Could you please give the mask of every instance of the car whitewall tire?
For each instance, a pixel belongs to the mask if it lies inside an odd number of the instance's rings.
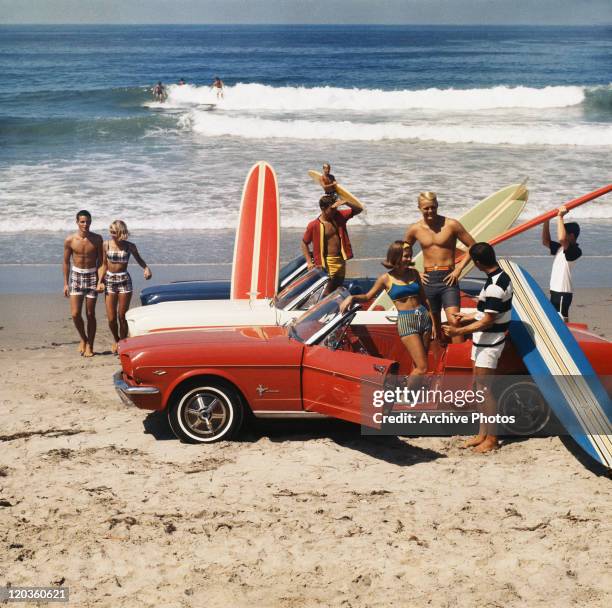
[[[183,441],[191,443],[213,443],[217,441],[231,439],[237,432],[242,424],[244,413],[244,408],[240,397],[235,389],[229,384],[219,380],[210,380],[203,378],[186,384],[176,392],[168,409],[168,420],[174,434]]]

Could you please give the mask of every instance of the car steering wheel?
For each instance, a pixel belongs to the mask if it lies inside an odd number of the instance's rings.
[[[325,341],[325,345],[331,349],[335,351],[340,349],[346,345],[346,335],[348,328],[348,324],[345,324],[331,332]]]

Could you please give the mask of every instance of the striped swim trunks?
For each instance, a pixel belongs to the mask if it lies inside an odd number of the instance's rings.
[[[402,337],[418,334],[423,334],[432,330],[431,318],[427,309],[422,305],[416,308],[417,309],[398,311],[397,325],[399,336]]]
[[[106,293],[108,294],[131,293],[133,290],[131,276],[127,271],[115,273],[107,271],[105,278],[106,288]]]
[[[96,289],[98,281],[96,268],[83,269],[72,266],[70,273],[70,279],[69,294],[71,295],[84,296],[91,299],[97,299],[98,293]]]

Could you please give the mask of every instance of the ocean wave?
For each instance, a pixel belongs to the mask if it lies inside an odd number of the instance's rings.
[[[211,210],[193,213],[186,217],[181,209],[169,207],[165,209],[163,215],[154,215],[154,209],[147,213],[122,212],[121,217],[134,232],[136,238],[144,231],[169,232],[176,235],[200,231],[230,231],[233,236],[239,218],[237,204],[234,209],[222,213]],[[23,216],[0,219],[0,234],[7,234],[49,232],[70,232],[75,230],[74,218],[66,213],[53,215],[39,212],[34,227],[31,219]],[[403,225],[418,220],[415,212],[408,213],[402,208],[386,208],[373,205],[366,217],[359,216],[352,222],[351,229],[359,227],[398,226],[398,221]],[[300,231],[317,215],[312,209],[296,210],[290,209],[291,201],[287,201],[281,212],[281,229],[294,229]],[[610,211],[612,202],[603,199],[597,203],[587,204],[572,211],[572,220],[610,220]],[[106,238],[106,227],[117,217],[94,205],[89,207],[94,219],[93,231],[101,234]],[[519,218],[519,222],[526,221],[562,203],[564,200],[552,199],[532,208],[527,208]],[[448,214],[458,218],[470,209],[472,205],[458,205]]]
[[[542,88],[500,86],[488,88],[466,89],[442,89],[404,90],[390,91],[378,89],[352,89],[333,87],[276,87],[255,83],[250,84],[241,83],[226,88],[224,98],[218,101],[211,87],[188,85],[182,86],[172,85],[168,87],[167,107],[216,103],[223,109],[240,110],[304,111],[309,110],[347,110],[364,112],[414,110],[467,111],[510,108],[560,108],[581,105],[591,89],[579,86],[550,86]],[[603,91],[597,94],[612,98],[612,88],[599,87]]]
[[[612,146],[612,126],[577,124],[571,126],[550,124],[485,124],[479,125],[434,123],[423,121],[412,125],[399,122],[371,123],[347,121],[275,120],[249,116],[236,116],[194,111],[191,117],[192,130],[208,137],[231,136],[253,139],[277,139],[362,141],[403,140],[434,141],[455,144],[461,143],[527,145],[608,146]]]

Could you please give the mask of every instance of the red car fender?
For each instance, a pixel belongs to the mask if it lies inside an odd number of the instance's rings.
[[[163,393],[162,400],[162,410],[167,409],[170,398],[177,387],[189,379],[201,376],[213,376],[225,380],[235,386],[240,393],[246,406],[250,407],[247,401],[244,397],[244,392],[239,382],[230,370],[215,368],[197,368],[187,370],[177,377],[166,388]]]

